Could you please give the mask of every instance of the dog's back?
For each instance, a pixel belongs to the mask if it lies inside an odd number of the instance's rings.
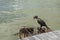
[[[34,28],[22,28],[21,30],[20,28],[19,35],[20,33],[19,37],[21,38],[27,37],[33,34],[34,30]],[[23,36],[24,37],[22,37],[22,36]]]

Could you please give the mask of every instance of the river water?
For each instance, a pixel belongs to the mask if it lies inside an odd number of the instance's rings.
[[[60,28],[60,1],[58,0],[0,0],[0,40],[18,40],[18,36],[16,36],[12,35],[16,33],[20,31],[18,30],[23,26],[32,27],[37,28],[35,27],[39,27],[39,26],[36,21],[36,20],[33,19],[33,16],[37,15],[42,19],[45,21],[48,26],[49,27],[53,30],[59,30]]]

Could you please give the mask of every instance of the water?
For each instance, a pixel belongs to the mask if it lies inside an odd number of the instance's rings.
[[[39,26],[36,21],[36,20],[33,19],[33,16],[37,15],[44,20],[49,27],[53,30],[60,30],[60,1],[58,0],[0,0],[0,40],[18,40],[18,36],[14,36],[13,34],[17,33],[21,27],[22,26],[36,27]]]
[[[56,8],[60,7],[59,2],[58,0],[0,0],[0,10],[6,10],[4,11],[8,10],[11,11],[11,8],[13,10],[26,8],[32,8],[36,7],[47,8],[47,7],[50,8]]]

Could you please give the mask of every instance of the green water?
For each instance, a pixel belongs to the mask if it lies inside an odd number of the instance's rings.
[[[11,12],[9,12],[5,13],[5,11],[1,13],[0,13],[2,16],[1,15],[0,26],[0,32],[1,30],[0,35],[0,40],[17,40],[18,38],[18,36],[14,36],[13,34],[17,33],[22,26],[32,27],[36,28],[34,27],[39,27],[39,26],[36,21],[36,20],[33,19],[33,16],[37,15],[42,19],[45,21],[48,26],[49,27],[53,30],[60,30],[60,10],[59,12],[60,9],[58,8],[34,8],[32,9],[26,9],[18,10]]]
[[[1,4],[0,4],[0,10],[3,10],[3,11],[0,11],[0,40],[18,40],[18,36],[15,36],[13,34],[14,34],[20,31],[19,30],[22,26],[33,27],[36,28],[36,27],[39,27],[39,24],[36,22],[36,20],[33,19],[33,16],[34,16],[36,15],[39,16],[40,18],[43,19],[46,23],[48,25],[48,27],[50,27],[52,30],[60,30],[60,1],[59,0],[54,0],[52,1],[52,0],[47,0],[45,1],[45,0],[38,0],[36,1],[36,0],[30,0],[28,1],[28,0],[25,1],[24,0],[21,0],[21,7],[22,9],[16,8],[17,10],[15,10],[15,7],[11,7],[12,3],[14,4],[13,2],[14,0],[13,1],[11,0],[11,1],[8,1],[6,0],[6,2],[4,3],[4,0],[3,0],[3,2],[2,1],[0,1]],[[14,9],[13,11],[6,11],[6,10],[9,10],[9,9],[12,10],[12,8]],[[20,0],[18,1],[18,3],[14,5],[18,5],[20,3]],[[9,4],[7,4],[7,1]],[[20,5],[18,7],[20,7]],[[8,5],[6,6],[6,5]],[[7,7],[5,8],[5,7]],[[5,10],[5,9],[7,9]],[[5,3],[6,3],[6,4]],[[11,8],[10,7],[11,7]],[[4,10],[5,10],[5,11]]]

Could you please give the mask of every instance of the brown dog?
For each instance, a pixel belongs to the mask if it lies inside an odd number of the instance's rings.
[[[23,39],[24,38],[32,35],[34,31],[34,28],[22,28],[21,30],[20,28],[19,35],[20,39]]]

